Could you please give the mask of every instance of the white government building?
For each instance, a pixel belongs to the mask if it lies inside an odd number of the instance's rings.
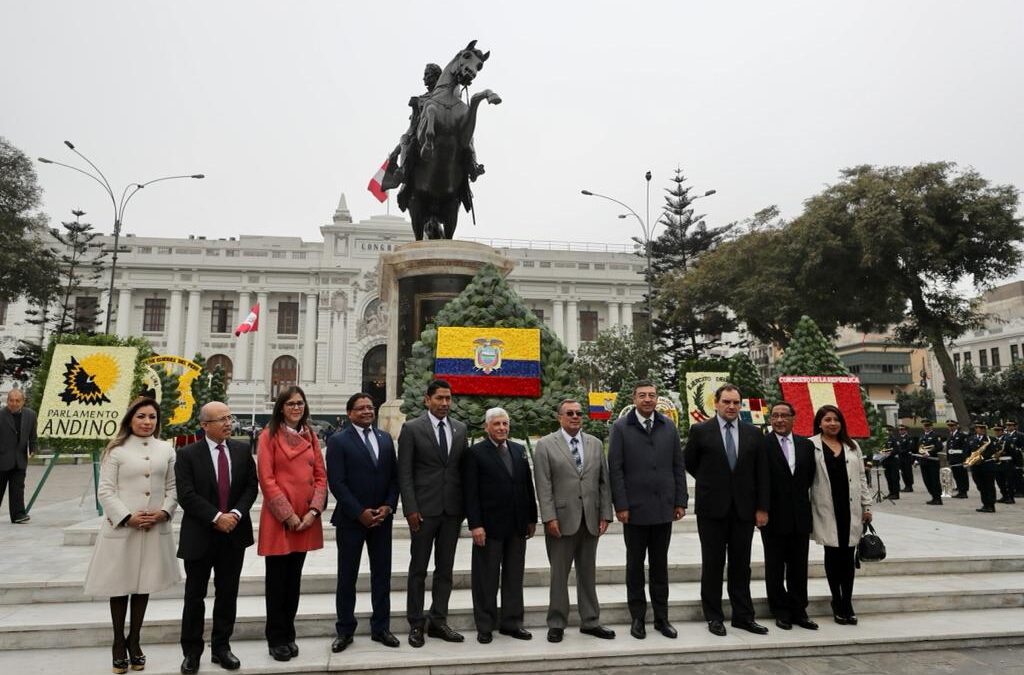
[[[387,317],[378,295],[378,263],[380,255],[413,238],[409,221],[396,216],[376,216],[354,223],[343,194],[330,224],[320,227],[323,242],[307,242],[296,236],[244,236],[221,239],[123,236],[115,273],[112,330],[120,336],[144,336],[158,353],[191,357],[198,352],[230,374],[229,397],[233,412],[241,416],[270,413],[273,396],[280,388],[298,382],[306,391],[313,415],[332,418],[343,413],[347,396],[364,389],[382,401],[393,393],[384,391]],[[530,308],[561,338],[571,352],[606,328],[645,321],[643,263],[631,244],[610,244],[493,240],[479,240],[516,262],[508,280]],[[10,356],[19,338],[39,339],[40,327],[25,323],[26,302],[22,300],[0,307],[0,352]],[[100,331],[105,319],[107,288],[82,290],[75,302],[83,308],[94,302],[100,309]],[[232,332],[257,302],[260,306],[259,330],[236,339]],[[109,270],[102,284],[109,286]]]

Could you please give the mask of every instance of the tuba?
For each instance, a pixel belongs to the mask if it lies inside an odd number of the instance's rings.
[[[964,460],[963,465],[967,467],[973,467],[980,464],[984,461],[983,453],[991,443],[991,438],[989,437],[975,450]]]

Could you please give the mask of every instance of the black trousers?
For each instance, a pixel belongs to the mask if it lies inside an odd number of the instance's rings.
[[[425,623],[424,608],[424,598],[427,567],[433,552],[434,570],[432,578],[432,602],[429,612],[429,618],[432,623],[443,624],[447,622],[449,600],[452,587],[452,576],[456,547],[464,517],[443,515],[424,518],[419,530],[411,534],[410,557],[407,597],[407,617],[411,627],[421,626]]]
[[[997,473],[996,480],[998,485],[1001,498],[1006,499],[1013,499],[1015,492],[1015,480],[1016,470],[1012,460],[1005,461],[1001,460],[997,462]]]
[[[24,501],[26,470],[15,468],[10,470],[0,471],[0,506],[2,504],[5,493],[9,486],[10,494],[8,503],[11,522],[13,522],[27,515]]]
[[[299,602],[302,570],[306,556],[306,552],[296,552],[290,554],[265,557],[266,576],[265,582],[266,625],[265,636],[270,647],[283,646],[295,641],[296,633],[294,624]]]
[[[913,487],[913,454],[909,453],[902,453],[899,457],[899,471],[903,478],[903,484],[908,490]]]
[[[961,464],[950,464],[950,468],[954,479],[957,494],[967,494],[969,489],[969,484],[968,469],[960,463]]]
[[[626,579],[628,608],[632,619],[645,619],[647,607],[644,568],[646,559],[649,571],[650,597],[655,621],[668,620],[668,551],[672,530],[672,522],[660,524],[646,525],[623,524],[623,535],[626,548]]]
[[[512,536],[501,539],[487,538],[484,546],[473,546],[471,577],[474,619],[477,632],[491,632],[495,630],[516,630],[522,628],[524,615],[523,586],[526,546],[526,536]],[[500,615],[497,600],[500,580],[501,601]]]
[[[790,622],[807,618],[808,594],[808,567],[809,533],[774,534],[761,529],[761,535],[764,548],[765,578],[768,603],[772,615],[777,619]]]
[[[727,591],[732,608],[732,621],[753,621],[755,617],[750,591],[750,557],[754,525],[753,521],[740,521],[731,506],[729,515],[724,518],[697,517],[698,533],[701,545],[701,601],[705,621],[724,621],[721,596],[723,575],[724,570],[727,580]]]
[[[888,459],[884,460],[883,465],[887,486],[888,494],[898,498],[900,491],[900,468],[899,459],[895,456],[890,456]]]
[[[924,484],[930,495],[935,499],[941,499],[942,491],[940,477],[940,469],[938,459],[922,459],[919,463]]]
[[[200,656],[204,649],[205,600],[211,571],[213,572],[215,595],[211,639],[211,650],[215,653],[228,648],[235,623],[238,591],[245,550],[233,547],[227,535],[219,532],[212,535],[209,549],[203,558],[183,561],[186,574],[180,642],[183,654]]]
[[[362,551],[365,543],[370,563],[371,579],[371,634],[375,635],[390,630],[390,603],[393,518],[388,517],[381,525],[371,528],[347,524],[337,529],[336,540],[338,555],[336,598],[336,631],[339,636],[352,635],[358,626],[355,614],[356,588],[360,568]]]
[[[986,507],[994,507],[996,500],[996,496],[995,481],[998,468],[993,461],[985,461],[971,468],[971,472],[980,495],[982,505]]]
[[[825,573],[832,597],[832,608],[835,615],[847,617],[855,614],[852,604],[852,596],[855,572],[855,547],[834,547],[824,546],[824,563]]]

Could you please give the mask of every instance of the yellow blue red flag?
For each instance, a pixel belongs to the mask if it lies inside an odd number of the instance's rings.
[[[588,392],[588,412],[590,419],[597,420],[605,420],[610,419],[611,413],[617,398],[617,392]]]
[[[448,380],[454,394],[475,395],[539,397],[541,393],[540,329],[525,329],[470,327],[439,327],[436,347],[435,377]]]

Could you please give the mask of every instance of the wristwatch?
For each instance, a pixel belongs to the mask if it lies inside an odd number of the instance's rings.
[[[321,516],[321,511],[315,507],[311,507],[310,510],[317,517]]]

